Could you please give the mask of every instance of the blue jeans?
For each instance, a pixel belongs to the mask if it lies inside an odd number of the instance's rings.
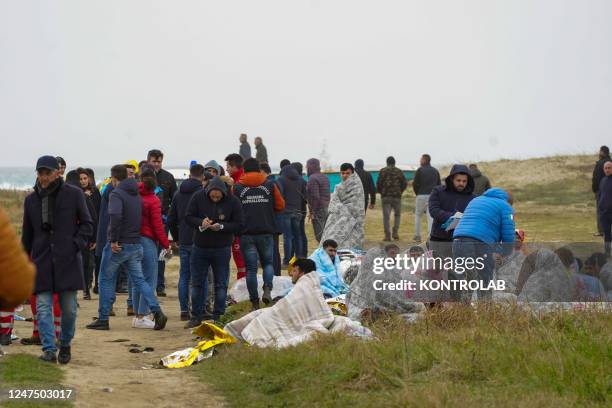
[[[133,290],[133,286],[132,279],[128,273],[127,279],[128,283],[128,296],[126,302],[127,302],[127,306],[128,308],[133,307],[134,304],[132,296]]]
[[[488,285],[492,278],[495,265],[495,260],[492,246],[488,244],[478,240],[466,237],[460,237],[453,240],[452,249],[455,262],[455,274],[459,279],[471,281],[478,280],[482,281],[482,286]],[[459,264],[456,258],[470,258],[476,261],[480,257],[484,267],[481,269],[475,268],[465,268],[465,272],[461,273],[457,270]],[[477,292],[478,299],[490,299],[492,295],[492,291],[479,291]],[[472,293],[469,291],[466,293],[462,293],[461,297],[464,302],[470,302]]]
[[[157,266],[157,244],[149,238],[145,237],[141,237],[141,244],[143,248],[142,271],[143,277],[151,289],[156,288],[158,271]],[[133,304],[135,313],[141,315],[147,315],[150,313],[149,306],[137,288],[133,288]]]
[[[213,319],[218,320],[225,312],[229,274],[230,269],[229,264],[231,256],[231,247],[211,248],[202,248],[195,245],[192,247],[190,271],[192,278],[192,288],[191,292],[192,308],[191,315],[196,320],[202,320],[205,305],[207,300],[208,292],[208,277],[209,267],[212,267],[214,279],[215,297],[213,312]]]
[[[179,275],[178,294],[181,312],[188,312],[189,310],[191,271],[191,261],[192,245],[179,245],[180,266]]]
[[[297,258],[306,256],[302,253],[303,247],[301,230],[300,228],[302,216],[298,213],[287,213],[282,215],[282,224],[284,244],[284,256],[283,263],[288,264],[295,252]]]
[[[247,272],[246,281],[251,301],[258,301],[259,299],[257,284],[257,278],[258,256],[262,265],[263,273],[264,286],[268,286],[272,288],[274,275],[273,258],[274,240],[272,234],[262,234],[258,235],[241,235],[241,248]]]
[[[45,351],[57,352],[57,347],[55,341],[55,329],[53,311],[53,293],[49,291],[36,294],[36,305],[37,309],[36,318],[38,322],[39,335],[42,342],[42,350]],[[77,315],[77,291],[66,291],[58,293],[59,302],[61,311],[61,325],[60,342],[61,346],[70,346],[75,332],[75,327]]]
[[[114,293],[115,291],[114,284],[119,266],[124,264],[127,268],[128,274],[131,278],[134,289],[138,290],[148,304],[152,312],[162,311],[153,292],[153,290],[145,280],[142,271],[143,248],[141,244],[122,244],[122,250],[118,253],[112,253],[111,248],[111,244],[107,243],[103,250],[103,264],[107,264],[100,270],[99,297],[99,320],[107,321],[109,317],[109,313],[115,297]]]

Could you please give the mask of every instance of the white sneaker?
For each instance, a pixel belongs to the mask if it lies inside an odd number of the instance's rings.
[[[132,327],[134,328],[147,329],[152,329],[155,327],[155,323],[152,321],[146,318],[134,318],[132,323]]]

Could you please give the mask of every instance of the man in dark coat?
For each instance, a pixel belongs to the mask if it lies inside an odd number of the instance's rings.
[[[598,205],[597,207],[601,225],[604,232],[605,254],[609,258],[611,254],[612,242],[612,161],[610,159],[604,163],[604,177],[600,180]]]
[[[592,179],[592,190],[595,195],[596,202],[599,202],[599,198],[600,184],[601,180],[605,177],[604,170],[604,165],[606,162],[611,160],[610,154],[608,146],[605,145],[600,148],[598,161],[596,163],[594,167]],[[594,236],[602,236],[604,231],[601,222],[600,223],[601,217],[598,212],[597,219],[597,223],[598,231]]]
[[[172,174],[162,168],[164,156],[160,150],[155,149],[148,151],[147,158],[148,165],[152,167],[155,172],[158,186],[161,190],[161,192],[157,194],[161,202],[162,218],[165,228],[167,234],[168,232],[167,221],[167,217],[171,204],[173,198],[178,190],[176,180]],[[157,295],[161,297],[165,297],[165,262],[159,260],[158,265]],[[158,246],[158,254],[162,248]]]
[[[312,158],[307,161],[307,172],[308,180],[306,188],[307,190],[307,199],[309,211],[309,216],[312,222],[316,240],[320,243],[328,214],[328,208],[331,196],[329,179],[321,171],[320,161],[316,158]]]
[[[84,289],[82,251],[87,250],[87,244],[93,234],[93,222],[86,204],[85,197],[80,188],[65,184],[59,173],[59,165],[54,156],[43,156],[38,160],[36,168],[38,177],[33,193],[27,196],[24,203],[22,238],[23,246],[37,267],[35,288],[37,312],[36,316],[38,323],[43,352],[40,358],[45,361],[67,364],[71,357],[71,341],[74,336],[77,310],[77,291]],[[55,331],[52,310],[54,292],[58,294],[61,311],[60,355],[56,355]]]
[[[140,232],[142,220],[142,200],[139,194],[138,184],[134,178],[128,178],[128,172],[125,165],[116,165],[111,168],[111,177],[114,188],[109,197],[108,211],[109,219],[106,245],[103,250],[100,270],[98,319],[85,327],[89,329],[100,330],[109,330],[109,317],[115,294],[114,283],[120,266],[125,265],[135,290],[138,290],[145,299],[154,315],[155,330],[161,330],[166,326],[167,318],[163,313],[151,288],[143,276],[142,267],[143,250],[140,240]]]
[[[474,183],[473,179],[469,170],[465,165],[455,164],[452,168],[443,185],[433,188],[429,198],[429,211],[434,221],[429,240],[430,248],[442,254],[442,256],[452,256],[452,242],[453,230],[448,230],[442,226],[454,215],[458,212],[463,214],[469,202],[476,196],[473,195]]]
[[[189,290],[191,279],[190,261],[193,243],[193,237],[195,229],[187,224],[186,219],[186,212],[188,204],[192,196],[203,188],[203,183],[206,178],[205,174],[210,177],[210,173],[206,173],[204,167],[198,163],[190,167],[190,177],[181,184],[179,190],[173,199],[170,210],[168,219],[168,223],[174,242],[179,244],[179,256],[180,261],[178,291],[180,308],[181,308],[181,321],[188,321],[190,318],[189,310],[190,296]]]
[[[355,171],[358,175],[362,183],[364,191],[364,196],[365,200],[364,205],[366,212],[368,208],[373,209],[375,205],[376,199],[376,188],[371,174],[364,169],[364,161],[361,159],[359,159],[354,162]],[[369,199],[369,206],[368,203],[368,197]]]
[[[307,256],[303,253],[304,249],[304,244],[302,240],[301,223],[305,217],[304,209],[307,202],[306,183],[297,170],[296,167],[290,164],[281,169],[280,176],[278,180],[278,184],[285,201],[285,209],[282,216],[283,224],[284,253],[283,264],[287,266],[294,253],[298,258]]]

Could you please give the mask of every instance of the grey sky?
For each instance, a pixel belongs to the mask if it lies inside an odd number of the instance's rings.
[[[392,152],[400,163],[415,163],[422,152],[429,152],[437,163],[593,151],[612,139],[612,1],[520,0],[336,1],[0,1],[0,131],[4,165],[29,165],[42,153],[62,154],[70,164],[97,165],[142,158],[149,148],[163,149],[169,165],[223,158],[238,147],[238,134],[247,131],[250,140],[261,134],[274,165],[284,158],[300,161],[319,154],[324,140],[332,163],[364,158],[366,163],[381,163]]]

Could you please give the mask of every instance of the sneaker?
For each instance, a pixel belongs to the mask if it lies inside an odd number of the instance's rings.
[[[260,309],[260,304],[259,300],[254,300],[256,301],[251,301],[252,309],[254,311]]]
[[[186,329],[190,329],[195,328],[201,325],[202,324],[201,321],[192,317],[189,321],[184,327]]]
[[[89,291],[87,291],[84,293],[83,300],[91,300],[91,295]]]
[[[56,353],[51,351],[46,351],[41,355],[40,354],[39,359],[43,361],[52,363],[56,363],[57,361]]]
[[[86,327],[87,329],[98,330],[109,330],[109,321],[107,320],[100,320],[98,319],[93,322],[87,325]]]
[[[127,316],[134,316],[135,314],[133,308],[134,307],[127,307]]]
[[[385,236],[383,240],[385,242],[390,242],[391,240],[390,236]]]
[[[67,364],[70,362],[71,358],[71,347],[69,346],[61,346],[58,354],[57,359],[60,364]]]
[[[158,289],[157,292],[156,291],[158,297],[165,297],[167,296],[166,292],[162,289]]]
[[[0,345],[5,346],[7,346],[11,344],[12,342],[11,338],[11,334],[7,333],[5,334],[0,334]]]
[[[180,315],[180,320],[183,321],[188,321],[190,320],[190,316],[189,312],[181,312]]]
[[[20,341],[21,344],[26,346],[35,345],[42,345],[42,343],[40,337],[34,336],[32,336],[28,338],[22,338]]]
[[[96,284],[93,288],[93,290],[92,290],[94,294],[99,294],[99,289],[97,285]]]
[[[154,330],[161,330],[165,328],[167,321],[168,320],[166,315],[160,310],[159,311],[154,313]]]
[[[602,237],[604,234],[600,232],[596,232],[598,233],[593,233],[593,236],[596,237]]]
[[[271,292],[272,288],[271,286],[266,285],[265,284],[263,288],[263,292],[262,299],[263,303],[267,305],[272,302]]]
[[[133,328],[146,329],[153,329],[155,326],[155,322],[154,322],[149,319],[145,317],[141,318],[134,318],[132,322],[132,326]]]
[[[394,234],[393,236],[393,240],[398,241],[400,240],[400,238],[398,234]]]

